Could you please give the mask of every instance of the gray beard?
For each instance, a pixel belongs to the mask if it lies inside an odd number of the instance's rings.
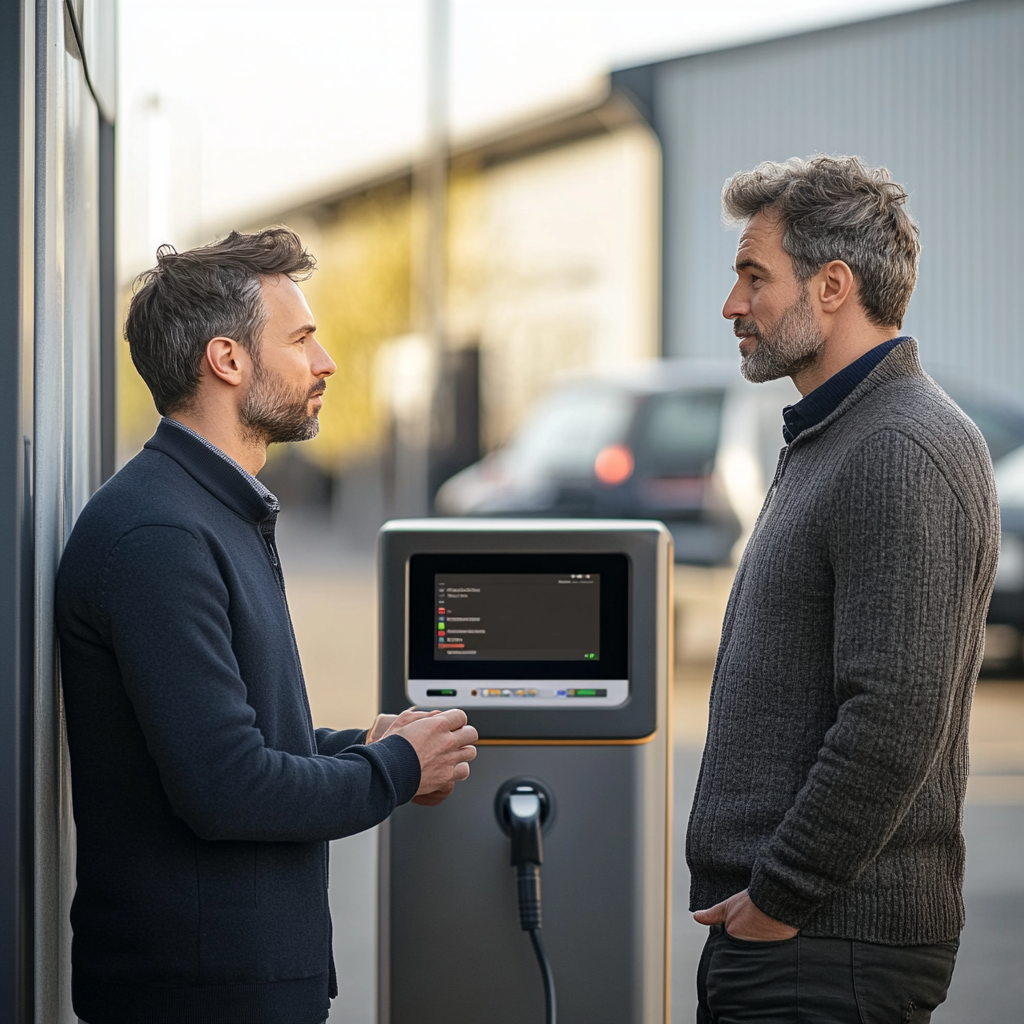
[[[816,360],[824,347],[825,339],[811,309],[806,288],[800,298],[773,324],[760,333],[752,321],[740,319],[734,321],[734,331],[741,334],[749,334],[756,338],[756,346],[753,352],[742,357],[741,373],[751,383],[762,383],[800,373]]]
[[[240,410],[241,423],[247,437],[264,445],[309,440],[317,436],[319,430],[318,409],[311,414],[307,411],[309,398],[323,392],[327,382],[321,381],[310,390],[290,391],[266,372],[257,356],[253,363],[253,376]]]

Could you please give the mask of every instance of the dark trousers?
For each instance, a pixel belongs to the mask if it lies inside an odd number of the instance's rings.
[[[698,1024],[928,1024],[933,1010],[945,999],[956,957],[957,943],[900,947],[840,939],[797,936],[781,942],[757,942],[737,939],[727,934],[721,924],[712,927],[697,969]]]

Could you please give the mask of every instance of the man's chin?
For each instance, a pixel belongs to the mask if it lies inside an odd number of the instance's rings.
[[[748,356],[742,357],[740,368],[742,376],[749,382],[757,384],[764,383],[787,376],[787,372],[776,365],[766,365],[764,361],[757,359],[756,350]]]
[[[266,437],[266,444],[293,443],[312,440],[318,435],[320,427],[318,417],[312,416],[300,426],[294,426],[290,428],[283,428],[279,427],[267,430]]]

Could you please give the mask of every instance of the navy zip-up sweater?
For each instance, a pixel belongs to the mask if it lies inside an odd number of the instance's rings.
[[[420,765],[413,747],[400,736],[363,746],[363,731],[314,731],[273,538],[273,510],[236,468],[189,433],[165,422],[139,454],[92,498],[75,526],[59,568],[56,609],[77,834],[77,890],[73,904],[73,1000],[76,1013],[90,1024],[283,1024],[319,1024],[336,989],[331,951],[326,841],[370,828],[415,794]]]

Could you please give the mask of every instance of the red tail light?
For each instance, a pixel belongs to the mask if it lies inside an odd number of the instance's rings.
[[[594,472],[597,479],[608,486],[619,486],[631,477],[634,469],[634,460],[632,452],[625,444],[613,444],[602,449],[595,459]]]

